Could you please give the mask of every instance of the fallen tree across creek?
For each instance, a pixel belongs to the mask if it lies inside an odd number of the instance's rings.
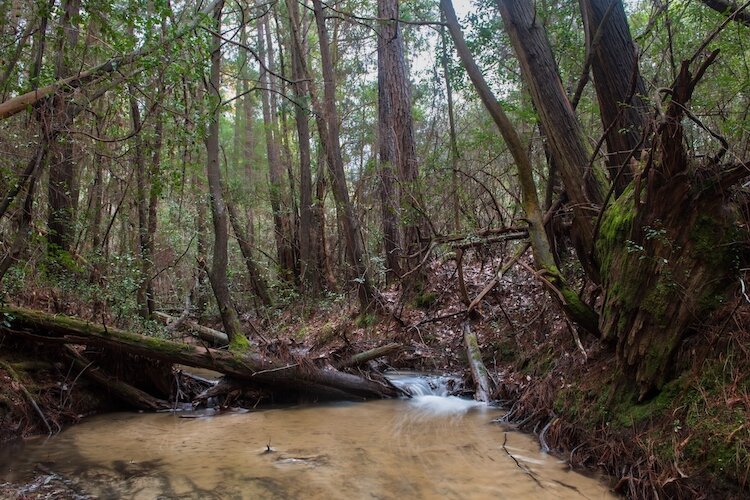
[[[243,352],[228,351],[202,347],[145,336],[69,317],[16,307],[2,307],[0,315],[3,319],[0,333],[10,336],[20,337],[40,342],[93,346],[171,363],[214,370],[243,383],[268,389],[348,399],[367,399],[397,397],[401,392],[386,381],[377,381],[331,369],[321,369],[303,357],[287,362],[265,356],[253,351]]]

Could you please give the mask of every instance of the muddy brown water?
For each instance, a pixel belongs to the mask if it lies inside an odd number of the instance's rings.
[[[470,499],[598,499],[613,498],[605,482],[570,471],[562,461],[540,451],[537,439],[494,422],[503,411],[454,397],[425,394],[412,399],[300,406],[202,417],[198,414],[111,414],[94,417],[51,438],[40,438],[0,451],[0,481],[20,482],[39,472],[54,473],[75,482],[75,489],[100,498],[219,498],[412,499],[423,498]]]

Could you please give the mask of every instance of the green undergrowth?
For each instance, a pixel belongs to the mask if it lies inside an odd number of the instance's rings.
[[[696,480],[711,483],[720,488],[747,489],[750,476],[750,379],[746,364],[736,363],[731,353],[718,359],[707,361],[668,383],[656,395],[644,402],[636,403],[636,388],[619,386],[617,374],[597,377],[589,373],[580,380],[563,385],[556,393],[553,409],[558,416],[580,427],[588,434],[604,431],[609,435],[640,447],[643,457],[651,457],[665,470],[678,470]],[[602,375],[607,374],[611,370],[602,370]]]
[[[438,293],[431,291],[424,291],[418,294],[414,298],[414,305],[419,308],[424,309],[428,309],[438,301],[439,297]]]

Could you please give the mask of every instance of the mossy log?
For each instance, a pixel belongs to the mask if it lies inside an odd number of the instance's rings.
[[[6,325],[2,330],[6,334],[31,338],[37,341],[102,347],[173,363],[214,370],[246,383],[271,389],[313,394],[320,392],[328,397],[334,392],[344,397],[361,399],[395,397],[399,394],[394,387],[361,377],[331,369],[319,369],[305,359],[291,361],[287,363],[266,357],[253,351],[227,351],[189,345],[137,334],[68,317],[23,308],[5,307],[0,309]]]
[[[75,369],[81,373],[88,379],[107,390],[111,395],[133,407],[138,409],[151,411],[168,410],[171,406],[168,401],[154,397],[147,393],[133,386],[115,378],[103,372],[100,368],[93,366],[91,362],[78,352],[70,345],[64,346],[66,356],[73,361]]]
[[[491,396],[493,392],[493,385],[489,377],[488,372],[483,362],[481,353],[476,336],[471,329],[468,319],[462,323],[462,330],[470,369],[475,386],[475,399],[479,401],[488,402],[491,400]]]
[[[358,366],[362,365],[367,362],[393,353],[399,351],[403,346],[398,343],[391,343],[381,346],[363,352],[355,354],[344,360],[336,364],[336,369]]]

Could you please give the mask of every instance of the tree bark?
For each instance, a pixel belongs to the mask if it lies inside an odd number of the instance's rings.
[[[472,332],[468,319],[462,323],[462,330],[468,357],[470,369],[475,386],[475,394],[474,396],[477,401],[488,402],[492,399],[493,385],[489,377],[486,367],[483,362],[476,335]]]
[[[141,263],[142,281],[136,293],[136,300],[140,317],[148,320],[150,315],[147,302],[147,274],[149,269],[148,260],[148,236],[146,180],[147,175],[144,157],[144,146],[141,131],[143,125],[138,101],[135,96],[135,90],[128,85],[130,111],[134,137],[132,165],[136,178],[136,206],[138,222],[138,238]]]
[[[581,0],[580,4],[583,18],[587,21],[588,33],[587,42],[588,50],[593,57],[592,68],[602,124],[606,134],[607,152],[607,164],[615,195],[619,196],[632,179],[633,173],[629,159],[633,156],[640,159],[640,151],[650,145],[642,139],[647,106],[645,101],[646,91],[638,66],[637,49],[631,37],[623,5],[620,0]]]
[[[61,256],[71,250],[75,232],[75,213],[77,208],[76,165],[73,159],[73,143],[67,130],[72,123],[73,108],[61,95],[54,98],[54,111],[59,129],[56,140],[51,146],[48,192],[48,253],[54,262],[62,263]],[[80,6],[80,0],[65,0],[62,6],[63,14],[59,29],[61,33],[57,49],[55,67],[55,78],[62,79],[70,77],[74,71],[71,64],[71,54],[78,42],[78,29],[77,25]]]
[[[211,345],[220,346],[226,346],[229,342],[227,335],[223,332],[206,327],[188,319],[181,321],[182,318],[176,318],[160,311],[155,311],[153,317],[160,322],[174,330],[179,330],[181,325],[202,340],[207,342]],[[175,324],[181,322],[180,325]]]
[[[301,26],[299,15],[299,8],[296,0],[287,0],[286,4],[289,12],[291,40],[291,56],[292,78],[295,82],[292,86],[296,100],[295,113],[298,140],[300,181],[300,219],[299,232],[300,270],[301,282],[303,290],[309,289],[316,294],[321,290],[321,277],[318,271],[317,263],[312,260],[312,208],[312,184],[310,138],[308,110],[303,106],[308,93],[304,72],[304,45],[300,34]]]
[[[397,352],[403,348],[402,344],[394,343],[390,343],[388,344],[355,354],[344,360],[336,364],[336,368],[340,369],[349,367],[360,366],[372,360]]]
[[[389,61],[393,56],[388,49],[388,41],[394,31],[389,24],[382,24],[378,34],[377,43],[378,60],[377,64],[378,92],[378,128],[379,162],[380,196],[383,233],[383,249],[385,254],[386,274],[386,282],[390,284],[402,276],[401,261],[403,253],[399,224],[401,216],[398,175],[398,160],[396,152],[397,145],[392,102],[390,94],[388,79],[393,76],[388,74],[391,65]],[[378,0],[378,18],[384,17],[383,10],[384,0]]]
[[[390,20],[381,22],[378,38],[378,93],[380,106],[385,107],[385,113],[379,112],[379,129],[381,133],[381,149],[387,153],[384,163],[385,170],[381,175],[387,180],[389,165],[395,165],[398,173],[399,189],[395,192],[387,192],[387,183],[383,181],[384,215],[386,210],[391,210],[394,203],[399,209],[400,223],[403,233],[402,265],[409,274],[406,287],[413,290],[421,287],[425,277],[421,266],[425,251],[420,240],[423,223],[423,213],[418,181],[418,164],[411,107],[411,93],[404,52],[404,45],[399,26],[399,4],[397,0],[378,0],[378,18]],[[393,141],[393,145],[383,146],[384,141]]]
[[[735,210],[727,186],[749,176],[745,166],[741,175],[735,177],[732,169],[722,170],[714,158],[712,165],[698,167],[691,165],[684,143],[683,119],[695,86],[719,51],[715,51],[705,59],[693,76],[689,61],[684,61],[674,87],[670,91],[671,101],[657,130],[651,154],[644,167],[644,172],[603,214],[596,250],[598,259],[602,264],[603,285],[605,292],[600,325],[605,339],[615,342],[622,371],[629,386],[625,393],[641,400],[653,396],[674,374],[674,355],[690,328],[721,304],[729,283],[735,280],[741,261],[739,246],[742,236],[734,219]],[[707,169],[713,170],[710,182],[705,177]]]
[[[211,115],[206,139],[207,163],[207,172],[214,230],[214,250],[212,267],[209,273],[209,279],[215,296],[226,334],[229,338],[230,348],[241,350],[247,348],[249,343],[242,331],[238,317],[232,303],[227,282],[228,246],[227,209],[223,198],[219,160],[219,126],[221,106],[220,85],[221,39],[213,34],[211,48],[211,66],[209,84]],[[216,6],[213,16],[216,31],[220,33],[223,2]]]
[[[374,293],[366,264],[360,229],[351,203],[347,186],[341,150],[339,132],[339,119],[335,100],[336,88],[333,64],[330,52],[328,32],[325,23],[325,15],[323,11],[323,6],[320,0],[313,0],[313,4],[320,47],[324,83],[325,105],[323,109],[325,122],[322,128],[325,132],[325,140],[328,156],[328,164],[332,181],[332,188],[344,234],[347,250],[347,255],[354,271],[360,305],[363,311],[367,310],[373,305]]]
[[[291,243],[292,239],[290,222],[287,211],[288,207],[284,204],[286,188],[283,182],[283,172],[279,144],[279,135],[272,100],[276,98],[274,93],[275,87],[271,77],[265,69],[261,67],[260,81],[263,88],[262,97],[262,102],[269,172],[269,197],[273,215],[277,255],[282,279],[289,281],[294,278],[294,257]],[[267,16],[258,20],[258,50],[261,58],[265,61],[264,65],[269,69],[273,67],[273,55],[270,43],[270,35],[265,35],[269,28]]]
[[[587,273],[594,281],[598,281],[598,268],[590,256],[594,235],[593,217],[604,202],[607,184],[605,174],[594,164],[589,166],[591,154],[586,144],[583,130],[565,93],[551,48],[541,21],[536,15],[534,3],[509,0],[497,0],[504,24],[520,64],[522,76],[529,90],[552,155],[558,167],[571,203],[574,215],[573,238],[578,257]]]
[[[446,89],[447,108],[449,123],[449,131],[451,176],[451,198],[453,215],[452,220],[451,230],[456,233],[461,232],[460,215],[460,204],[458,178],[458,163],[460,155],[459,153],[456,133],[454,109],[453,95],[448,66],[447,42],[445,34],[445,27],[441,26],[440,30],[441,40],[441,63]],[[445,14],[441,10],[441,17],[444,22]]]

